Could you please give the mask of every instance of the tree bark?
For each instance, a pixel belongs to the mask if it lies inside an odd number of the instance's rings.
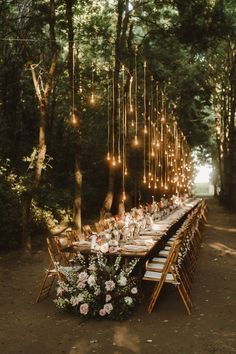
[[[55,5],[54,0],[50,0],[50,19],[49,28],[51,43],[51,61],[49,69],[47,75],[47,79],[45,85],[41,86],[38,77],[37,79],[36,70],[36,66],[31,63],[31,68],[32,78],[35,89],[36,94],[39,102],[39,113],[40,117],[39,126],[39,130],[38,151],[36,165],[35,169],[34,184],[34,189],[30,188],[25,193],[22,198],[22,246],[23,252],[30,253],[32,248],[31,241],[31,206],[33,195],[39,187],[41,179],[43,167],[45,161],[46,151],[46,123],[48,111],[49,102],[49,98],[52,88],[53,82],[53,78],[55,74],[57,62],[57,51],[56,47],[55,26]]]
[[[117,11],[117,18],[115,48],[114,79],[114,112],[113,110],[114,118],[114,122],[115,140],[117,139],[118,121],[118,92],[119,78],[121,67],[121,63],[124,64],[124,60],[127,49],[127,31],[129,27],[130,14],[129,11],[129,0],[118,0]],[[104,200],[103,206],[100,212],[100,217],[104,217],[106,213],[111,211],[114,215],[115,214],[123,215],[125,211],[125,207],[124,202],[122,199],[122,182],[121,184],[122,174],[119,169],[114,169],[114,167],[109,164],[109,175],[108,188],[106,196]],[[131,32],[128,33],[129,37]]]

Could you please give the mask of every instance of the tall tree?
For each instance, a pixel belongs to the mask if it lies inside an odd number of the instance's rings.
[[[38,146],[35,165],[34,185],[26,189],[22,196],[22,244],[23,250],[27,253],[31,253],[31,243],[30,214],[31,204],[34,193],[38,190],[40,183],[45,162],[46,154],[46,130],[47,118],[49,103],[49,98],[53,84],[53,78],[56,72],[57,56],[57,49],[55,31],[55,4],[54,0],[50,0],[49,30],[51,54],[50,62],[45,81],[40,73],[37,75],[37,70],[40,64],[36,64],[30,63],[30,69],[32,74],[32,78],[39,105],[39,125]]]

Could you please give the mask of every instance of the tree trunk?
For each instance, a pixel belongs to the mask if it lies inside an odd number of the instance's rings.
[[[23,251],[26,255],[30,255],[31,253],[32,248],[31,243],[31,215],[30,211],[32,198],[32,194],[29,192],[25,192],[22,196],[22,202],[21,200],[22,210],[22,240],[21,238],[22,243],[22,247]]]
[[[80,165],[80,159],[81,155],[79,151],[75,158],[75,195],[74,204],[73,219],[75,227],[79,232],[80,234],[81,232],[81,195],[82,179],[82,175]]]
[[[114,118],[114,126],[115,140],[117,139],[118,123],[118,92],[119,78],[121,66],[122,62],[124,65],[124,60],[127,47],[127,31],[128,29],[130,16],[129,11],[129,0],[118,0],[117,11],[118,15],[117,20],[116,30],[115,51],[114,78],[114,112],[113,110]],[[109,177],[108,188],[106,196],[100,213],[100,217],[104,217],[105,214],[110,211],[114,214],[124,215],[125,207],[122,197],[122,183],[121,185],[122,173],[116,169],[115,172],[113,166],[109,165]],[[131,39],[131,36],[129,31],[129,35]]]
[[[28,189],[22,198],[22,244],[23,252],[29,253],[31,250],[31,233],[30,226],[31,214],[30,212],[31,208],[31,204],[33,196],[33,192],[37,191],[41,180],[42,172],[46,154],[46,123],[48,111],[49,99],[50,94],[52,89],[53,79],[56,70],[57,60],[57,54],[55,36],[55,5],[54,0],[50,0],[50,19],[49,28],[51,43],[51,61],[46,82],[43,89],[37,77],[35,65],[31,64],[31,68],[32,78],[35,89],[36,94],[39,102],[39,115],[40,113],[39,132],[38,151],[35,172],[34,183],[35,189]]]

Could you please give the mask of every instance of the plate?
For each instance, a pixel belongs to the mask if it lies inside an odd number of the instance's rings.
[[[143,252],[147,251],[147,247],[138,245],[124,245],[123,248],[125,251],[134,252]]]

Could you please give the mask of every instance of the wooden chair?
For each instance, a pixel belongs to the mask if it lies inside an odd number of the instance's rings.
[[[47,297],[49,296],[51,290],[54,283],[55,279],[63,280],[63,276],[62,275],[59,271],[58,269],[58,265],[64,265],[64,260],[61,254],[62,253],[58,251],[58,246],[54,237],[48,237],[47,240],[48,252],[50,257],[50,261],[43,278],[40,284],[37,297],[36,299],[36,303],[37,303],[43,300]]]
[[[179,270],[179,264],[177,261],[179,253],[179,249],[182,241],[182,234],[179,234],[173,244],[165,261],[161,267],[159,263],[153,264],[152,262],[147,265],[147,269],[144,275],[143,280],[148,281],[152,281],[157,283],[154,287],[152,294],[149,301],[148,308],[148,313],[151,313],[158,298],[164,283],[168,283],[173,284],[177,288],[183,302],[189,314],[191,313],[192,304],[189,293],[188,289],[185,284],[183,276]]]
[[[82,228],[82,232],[85,239],[89,239],[93,232],[90,225],[86,224],[88,225],[83,225]]]

